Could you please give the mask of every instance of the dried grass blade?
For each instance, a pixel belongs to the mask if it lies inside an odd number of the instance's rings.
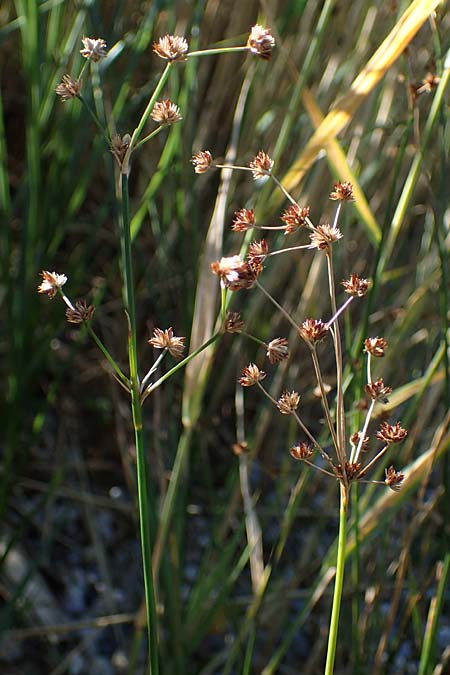
[[[383,76],[408,45],[436,7],[440,4],[441,0],[414,0],[356,78],[348,91],[336,104],[317,129],[296,161],[283,179],[283,184],[290,193],[294,190],[301,182],[308,168],[312,165],[318,154],[323,148],[328,149],[330,143],[351,120],[356,111]],[[274,202],[278,202],[279,196],[275,195]]]

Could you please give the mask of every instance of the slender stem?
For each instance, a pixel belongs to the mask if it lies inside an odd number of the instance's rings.
[[[342,372],[342,353],[339,323],[337,320],[334,325],[333,337],[334,341],[336,365],[336,387],[337,391],[336,404],[336,421],[338,445],[337,451],[339,460],[341,464],[344,482],[347,483],[345,468],[345,419],[343,393]],[[328,265],[329,287],[332,311],[334,316],[337,312],[333,264],[331,246],[326,252]]]
[[[327,327],[330,327],[337,319],[340,315],[349,305],[354,299],[354,296],[350,296],[343,304],[339,309],[327,323]]]
[[[330,477],[335,478],[336,478],[336,474],[330,472],[320,467],[309,460],[305,459],[304,459],[300,461],[302,461],[309,466],[314,469]]]
[[[310,348],[317,381],[320,389],[322,406],[324,411],[330,433],[331,434],[338,458],[339,459],[338,441],[332,419],[331,418],[331,413],[329,407],[320,366],[317,355],[315,346]]]
[[[366,435],[367,430],[374,408],[376,400],[372,399],[368,410],[366,416],[364,424],[362,429],[356,449],[351,453],[350,462],[356,463],[358,461],[361,450],[363,446]]]
[[[171,369],[152,384],[144,391],[141,397],[141,404],[143,404],[147,397],[166,380],[172,376],[176,372],[183,367],[205,349],[216,341],[221,335],[221,333],[215,333],[212,337],[184,359],[178,363]]]
[[[385,445],[382,449],[367,465],[363,467],[361,473],[366,474],[366,473],[374,464],[378,462],[381,457],[385,454],[390,447],[390,445]]]
[[[157,99],[169,75],[172,63],[168,62],[146,107],[137,126],[133,132],[128,152],[128,156],[131,152],[135,147],[145,125]]]
[[[283,253],[288,252],[299,250],[310,249],[310,245],[306,244],[308,245],[302,245],[286,248],[284,248],[268,253],[266,257],[268,257],[276,255]],[[277,228],[271,228],[272,229],[285,229],[284,225],[283,227]],[[269,229],[269,228],[265,228],[265,229]]]
[[[345,486],[341,484],[340,489],[340,507],[339,530],[336,570],[332,609],[330,623],[325,671],[325,675],[333,675],[336,650],[340,610],[342,595],[345,563],[346,545],[347,512],[348,504],[348,490]]]
[[[202,56],[215,55],[225,53],[241,52],[250,50],[247,46],[238,46],[236,47],[230,47],[214,48],[205,50],[201,50],[190,52],[186,55],[189,58],[196,56]]]
[[[109,148],[110,145],[110,139],[106,129],[105,129],[95,113],[91,108],[84,97],[79,93],[78,97],[81,102],[90,115],[94,122],[101,132],[104,139]]]
[[[114,359],[100,339],[95,332],[90,326],[86,324],[87,330],[89,334],[103,354],[121,382],[123,383],[128,391],[130,391],[130,382],[129,380],[122,371]]]
[[[224,323],[226,318],[227,302],[227,289],[224,285],[221,288],[221,305],[220,314],[222,323]]]
[[[168,125],[161,125],[158,127],[135,145],[135,150],[139,147],[144,144],[152,138],[156,136],[159,132],[161,132],[163,128]]]
[[[279,189],[282,191],[285,196],[293,205],[297,205],[296,201],[284,187],[281,183],[276,177],[276,176],[271,173],[270,172],[270,176]]]
[[[250,339],[259,345],[265,347],[266,350],[268,346],[263,340],[262,340],[244,331],[240,331],[240,334]]]
[[[141,387],[141,392],[144,391],[148,381],[152,374],[156,371],[160,364],[162,360],[165,356],[168,350],[164,349],[160,355],[158,357],[155,362],[142,380]]]
[[[289,314],[272,296],[260,283],[259,281],[255,281],[257,286],[268,298],[283,314],[295,329],[299,330],[299,327]]]
[[[148,498],[148,486],[140,393],[140,386],[138,374],[137,346],[136,341],[136,318],[134,292],[131,248],[128,175],[122,172],[121,177],[122,199],[122,226],[121,230],[122,244],[121,249],[124,280],[125,302],[129,322],[128,351],[130,371],[132,416],[135,434],[138,501],[143,569],[148,639],[149,661],[149,675],[159,675],[158,655],[157,619],[154,583],[152,572],[152,549],[150,527],[150,518]]]
[[[124,386],[127,391],[130,392],[130,381],[121,370],[115,360],[95,332],[88,323],[84,323],[88,332],[107,360],[118,377],[118,379]],[[59,288],[59,293],[62,299],[69,309],[75,310],[74,305],[66,294]]]
[[[312,443],[318,450],[324,460],[328,462],[333,470],[333,475],[337,477],[337,473],[331,458],[326,452],[317,440],[309,430],[295,411],[292,414],[296,420],[299,426]],[[259,388],[268,399],[278,408],[278,401],[273,398],[267,390],[263,387],[259,381],[255,382]]]

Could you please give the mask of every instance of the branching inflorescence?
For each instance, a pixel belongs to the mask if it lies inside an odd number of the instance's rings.
[[[231,229],[236,232],[244,232],[248,230],[283,231],[286,236],[305,230],[310,242],[270,251],[266,239],[251,242],[246,258],[242,259],[236,254],[211,263],[212,272],[218,276],[222,287],[230,291],[258,287],[294,327],[308,348],[312,359],[328,431],[332,452],[327,453],[301,419],[297,411],[300,399],[298,392],[284,392],[278,400],[274,400],[262,383],[267,374],[253,363],[243,369],[239,382],[244,387],[257,386],[282,414],[293,416],[308,442],[301,440],[291,450],[290,455],[341,482],[347,496],[352,482],[368,482],[367,474],[385,454],[391,445],[404,439],[407,433],[398,422],[394,425],[383,422],[375,436],[385,444],[370,461],[362,462],[361,451],[367,452],[370,439],[367,433],[376,403],[387,403],[392,390],[381,378],[373,380],[371,374],[371,359],[383,357],[387,344],[382,337],[369,337],[363,342],[367,360],[367,382],[365,389],[369,402],[362,430],[353,432],[347,446],[345,425],[344,398],[342,388],[343,373],[342,352],[338,319],[355,299],[364,297],[369,289],[369,281],[353,273],[341,284],[348,297],[337,307],[337,293],[332,251],[334,245],[344,237],[338,226],[342,203],[354,201],[350,182],[336,182],[329,198],[338,203],[332,223],[312,224],[309,206],[300,206],[284,189],[281,183],[273,174],[273,162],[267,153],[260,151],[248,166],[232,166],[215,163],[209,150],[195,153],[192,162],[197,173],[203,173],[213,167],[250,171],[255,181],[269,176],[283,192],[290,202],[281,216],[282,225],[264,225],[256,223],[253,209],[242,208],[235,212]],[[327,261],[331,316],[328,320],[308,318],[299,323],[280,305],[260,283],[260,275],[271,257],[301,250],[310,250],[325,254]],[[331,409],[318,357],[318,344],[329,337],[333,341],[336,371],[335,410]],[[289,358],[287,338],[277,338],[266,345],[266,355],[272,365]],[[391,465],[385,472],[385,481],[370,481],[398,490],[404,477]],[[311,461],[317,453],[323,462],[318,464]],[[241,333],[250,336],[243,329],[243,322],[239,317]],[[235,312],[233,323],[239,320]]]
[[[362,458],[367,456],[370,440],[369,426],[377,403],[385,404],[392,390],[381,378],[372,378],[372,358],[383,358],[387,343],[382,337],[368,337],[363,344],[367,359],[367,380],[365,391],[369,402],[362,427],[347,438],[343,380],[343,361],[339,322],[340,315],[356,300],[365,296],[369,288],[369,281],[354,274],[341,283],[346,297],[339,306],[332,249],[345,236],[339,226],[342,204],[354,200],[350,182],[337,182],[329,197],[338,203],[331,223],[314,224],[310,216],[310,207],[298,204],[274,173],[274,160],[261,149],[246,167],[218,163],[208,149],[197,152],[191,159],[196,174],[202,174],[216,167],[250,172],[254,181],[273,181],[288,202],[281,216],[281,225],[258,224],[253,209],[243,208],[236,210],[231,228],[235,232],[262,231],[266,233],[283,231],[285,236],[303,235],[302,243],[271,250],[265,237],[250,243],[245,259],[237,255],[225,256],[211,263],[212,272],[219,277],[223,295],[218,331],[196,350],[183,359],[186,338],[176,336],[172,328],[156,328],[148,341],[160,354],[144,375],[140,375],[137,353],[136,309],[133,274],[128,181],[133,153],[167,127],[182,121],[182,115],[178,106],[168,98],[160,98],[171,69],[193,57],[233,52],[249,53],[265,60],[270,60],[275,41],[268,29],[254,25],[245,45],[190,52],[188,42],[182,36],[166,35],[153,44],[153,52],[167,64],[135,128],[131,133],[111,134],[102,124],[82,94],[84,73],[89,63],[94,67],[107,55],[106,42],[100,38],[83,38],[81,54],[86,60],[77,78],[66,73],[55,90],[64,102],[79,99],[100,131],[117,165],[120,179],[119,202],[123,287],[128,326],[128,374],[124,373],[91,326],[95,308],[83,299],[72,301],[62,290],[68,279],[65,274],[44,271],[38,290],[50,298],[59,295],[66,305],[66,317],[70,323],[84,326],[109,363],[113,375],[130,396],[136,447],[139,508],[149,644],[149,667],[151,675],[158,674],[158,636],[155,582],[152,572],[152,556],[142,415],[142,405],[154,390],[191,359],[226,332],[240,334],[255,341],[263,347],[270,364],[277,365],[291,358],[286,337],[276,337],[266,342],[249,333],[239,313],[226,311],[226,293],[257,288],[280,311],[306,346],[311,356],[328,433],[321,442],[303,420],[301,397],[297,391],[284,391],[275,399],[263,383],[267,373],[252,362],[242,370],[239,382],[243,387],[256,386],[283,416],[293,417],[303,437],[289,449],[291,456],[339,483],[341,487],[341,515],[335,593],[330,629],[326,674],[332,673],[333,669],[345,555],[345,520],[350,488],[353,483],[368,482],[368,474],[394,444],[403,440],[408,432],[398,423],[383,422],[374,437],[383,445],[368,461]],[[298,251],[313,252],[326,258],[331,316],[327,319],[307,317],[300,320],[290,315],[260,282],[263,270],[273,257]],[[322,375],[318,346],[327,339],[332,341],[336,373],[336,385],[333,402]],[[385,470],[385,481],[370,481],[398,490],[404,477],[391,466]],[[166,353],[179,362],[158,379],[156,373]],[[158,125],[144,135],[149,118]]]

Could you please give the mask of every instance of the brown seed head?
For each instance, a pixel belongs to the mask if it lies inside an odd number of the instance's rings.
[[[274,163],[272,159],[263,151],[259,151],[255,158],[251,161],[249,165],[252,170],[252,175],[255,180],[267,176],[270,172],[272,168]]]
[[[234,213],[235,217],[232,224],[231,229],[237,232],[245,231],[253,227],[255,223],[254,213],[253,209],[242,208]]]
[[[261,26],[257,24],[252,27],[247,42],[247,46],[252,53],[266,60],[270,60],[272,55],[272,50],[275,45],[275,39],[271,34],[269,29],[265,29]]]
[[[222,286],[227,288],[232,291],[236,291],[242,289],[249,289],[255,284],[259,271],[253,268],[248,261],[242,261],[239,256],[232,256],[230,257],[224,257],[219,261],[211,262],[211,269],[213,273],[220,277]]]
[[[401,483],[403,482],[404,478],[404,474],[396,472],[395,468],[392,464],[388,469],[385,470],[386,479],[385,477],[385,483],[388,487],[394,491],[400,491],[401,487]]]
[[[422,84],[418,88],[417,93],[422,93],[426,92],[428,93],[435,89],[439,83],[441,78],[437,76],[430,72],[426,76],[422,81]]]
[[[258,270],[258,274],[263,269],[262,265],[268,253],[268,248],[267,241],[264,239],[252,242],[249,246],[247,255],[247,259],[250,264],[252,268]]]
[[[401,442],[407,437],[408,433],[404,428],[403,429],[398,421],[395,425],[391,425],[386,422],[381,422],[380,430],[376,432],[376,437],[384,442],[388,445],[395,443]]]
[[[181,61],[187,61],[188,44],[184,37],[171,35],[167,34],[159,39],[158,42],[153,43],[153,51],[160,57],[172,62]]]
[[[243,441],[244,442],[235,443],[232,445],[232,449],[235,455],[240,456],[238,455],[246,454],[251,450],[248,446],[247,442]]]
[[[361,278],[355,274],[351,274],[349,280],[343,280],[342,284],[345,290],[345,292],[354,297],[362,297],[367,294],[369,287],[369,283],[367,279]]]
[[[241,331],[244,327],[244,321],[242,320],[239,312],[228,312],[224,324],[224,328],[226,332],[231,333],[236,333]]]
[[[212,156],[210,152],[206,150],[207,151],[200,151],[194,154],[190,162],[194,165],[195,172],[199,174],[204,173],[209,169],[212,164],[213,160]]]
[[[76,324],[80,324],[89,321],[92,317],[95,310],[94,306],[88,305],[84,299],[75,301],[73,308],[67,308],[65,313],[68,322]]]
[[[57,274],[56,272],[42,271],[41,275],[44,279],[38,287],[38,292],[47,294],[50,299],[54,298],[58,291],[67,281],[67,277],[63,274]]]
[[[384,338],[380,337],[368,337],[364,342],[364,350],[368,353],[375,357],[384,357],[387,346],[387,342]]]
[[[269,342],[267,346],[267,350],[266,354],[271,364],[275,364],[279,363],[284,360],[288,359],[289,355],[288,346],[288,340],[285,338],[277,338]]]
[[[73,79],[70,75],[67,74],[62,77],[62,81],[55,89],[55,93],[60,96],[63,102],[70,100],[77,97],[81,90],[82,85],[82,81]]]
[[[310,235],[311,244],[309,246],[310,249],[316,248],[320,250],[328,249],[331,244],[338,240],[343,236],[340,230],[335,226],[326,223],[316,227]]]
[[[237,380],[241,385],[245,387],[249,387],[254,385],[258,382],[262,380],[266,377],[266,373],[258,368],[255,363],[251,363],[241,371],[241,377]]]
[[[156,327],[153,332],[153,337],[148,340],[148,343],[157,349],[165,349],[175,358],[180,358],[183,356],[185,337],[178,337],[174,336],[171,326],[169,329],[163,330]]]
[[[300,335],[307,343],[314,344],[324,339],[327,334],[328,330],[328,326],[322,320],[310,319],[305,319],[301,325],[299,332]]]
[[[105,40],[100,38],[96,38],[82,37],[83,48],[80,52],[83,57],[92,61],[97,62],[106,56],[107,50],[107,46]]]
[[[293,458],[302,461],[300,460],[310,459],[313,454],[313,447],[305,442],[299,442],[290,449],[290,453]]]
[[[182,120],[179,107],[168,99],[166,99],[160,102],[156,102],[151,113],[151,118],[158,123],[162,125],[170,125]]]
[[[291,415],[297,408],[299,404],[300,399],[300,395],[294,391],[291,392],[285,391],[277,401],[277,407],[279,411],[283,414]]]
[[[349,201],[353,201],[354,199],[352,188],[352,184],[349,181],[342,183],[339,180],[334,186],[333,190],[330,194],[330,200]]]
[[[353,433],[350,437],[350,441],[353,446],[357,447],[360,441],[361,435],[361,433],[357,431]],[[369,436],[365,436],[361,446],[362,451],[366,452],[368,449],[368,445],[370,440]]]
[[[131,136],[127,133],[122,137],[118,134],[113,137],[111,141],[111,151],[120,166],[122,166],[122,164],[131,141]]]
[[[379,401],[383,403],[388,403],[388,396],[392,393],[392,389],[390,386],[386,386],[382,378],[379,378],[377,381],[370,382],[365,385],[365,390],[371,399]]]
[[[309,217],[310,207],[301,207],[296,204],[292,204],[286,208],[281,217],[286,226],[284,231],[285,235],[295,232],[298,228],[303,227],[307,224],[307,220]]]

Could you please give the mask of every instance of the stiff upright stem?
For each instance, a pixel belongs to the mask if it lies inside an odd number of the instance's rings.
[[[337,641],[339,622],[340,609],[342,596],[345,563],[346,545],[347,514],[348,506],[348,491],[346,487],[341,484],[340,489],[340,508],[339,531],[335,583],[329,633],[325,671],[325,675],[333,675]]]
[[[128,176],[122,172],[121,177],[122,211],[121,246],[124,283],[125,304],[129,322],[128,345],[128,350],[130,373],[132,415],[135,434],[138,502],[143,569],[149,653],[149,675],[158,675],[159,671],[158,660],[158,647],[157,620],[154,582],[152,572],[152,548],[151,539],[147,473],[144,438],[142,422],[142,410],[138,369],[136,330],[136,319],[131,247]]]

